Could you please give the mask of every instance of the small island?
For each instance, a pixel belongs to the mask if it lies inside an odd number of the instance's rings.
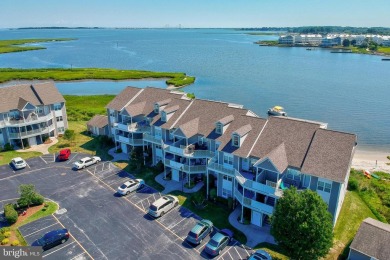
[[[0,68],[0,83],[1,83],[13,80],[48,80],[61,81],[84,80],[115,80],[160,79],[167,79],[166,84],[173,87],[178,88],[186,86],[194,83],[196,77],[189,76],[181,72],[158,72],[148,71],[126,70],[99,68],[71,68],[67,69],[61,68],[50,68],[28,69]]]
[[[73,38],[55,38],[51,39],[45,38],[43,39],[27,39],[7,40],[0,40],[0,54],[7,53],[17,52],[28,51],[46,49],[45,47],[31,46],[21,46],[19,45],[28,44],[46,42],[54,42],[67,41],[76,40]]]

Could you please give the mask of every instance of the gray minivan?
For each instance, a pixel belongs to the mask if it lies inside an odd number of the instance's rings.
[[[188,234],[186,240],[191,243],[194,244],[200,244],[207,235],[212,233],[213,229],[213,223],[209,220],[203,219],[205,220],[202,220],[195,225]]]

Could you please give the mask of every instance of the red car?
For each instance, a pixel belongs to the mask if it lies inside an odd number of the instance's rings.
[[[58,160],[63,161],[68,160],[71,154],[71,150],[69,149],[63,149],[61,150],[60,151],[58,156]]]

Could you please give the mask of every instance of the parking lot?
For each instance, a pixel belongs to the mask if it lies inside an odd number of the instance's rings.
[[[21,228],[22,235],[27,235],[26,239],[29,243],[44,233],[64,225],[74,237],[64,244],[45,252],[45,259],[55,258],[60,259],[86,259],[90,258],[99,259],[149,259],[153,258],[172,259],[206,259],[211,258],[202,251],[211,236],[206,237],[201,245],[195,246],[188,244],[185,240],[187,233],[201,218],[184,207],[177,207],[157,220],[152,218],[145,213],[151,203],[162,196],[159,192],[147,186],[125,197],[121,197],[116,194],[117,187],[134,176],[119,169],[109,162],[102,162],[80,171],[71,170],[72,163],[87,155],[74,153],[67,162],[56,162],[55,155],[48,155],[26,160],[30,167],[15,173],[8,165],[5,173],[0,165],[0,189],[8,192],[0,194],[0,201],[18,197],[16,190],[20,183],[33,183],[43,195],[57,202],[66,212],[60,215],[55,215],[29,224]],[[234,240],[214,259],[246,259],[251,252]]]

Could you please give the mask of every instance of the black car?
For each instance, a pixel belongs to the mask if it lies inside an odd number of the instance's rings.
[[[65,243],[69,238],[70,237],[69,233],[67,229],[60,229],[58,230],[54,230],[47,233],[44,236],[37,240],[37,244],[40,246],[42,246],[42,249],[45,250],[49,249],[57,245]]]

